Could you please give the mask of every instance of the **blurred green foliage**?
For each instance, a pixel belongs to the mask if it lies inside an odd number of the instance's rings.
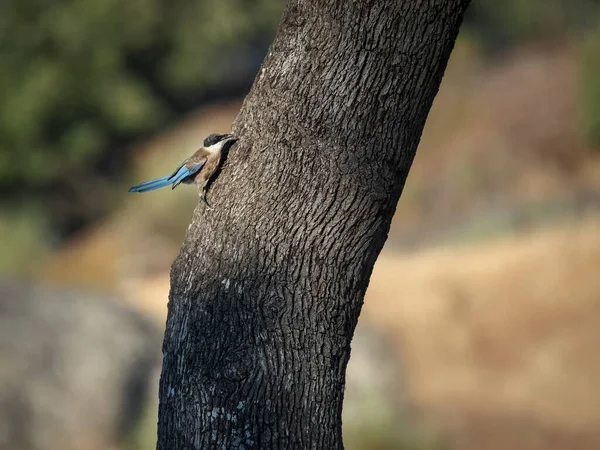
[[[48,232],[49,226],[45,217],[36,205],[28,204],[17,208],[4,208],[0,210],[0,236],[2,236],[2,251],[0,251],[0,274],[23,275],[32,275],[38,269],[46,253],[49,240]]]
[[[553,40],[579,34],[583,30],[595,25],[600,13],[600,3],[596,0],[475,0],[470,4],[464,24],[466,32],[474,35],[484,51],[489,52],[501,51],[530,41]]]
[[[133,0],[125,2],[114,0],[68,0],[48,3],[37,0],[6,0],[0,3],[0,174],[3,186],[20,183],[44,187],[53,179],[90,162],[97,154],[116,142],[153,132],[178,115],[195,106],[189,102],[200,91],[219,82],[222,73],[213,69],[224,53],[247,40],[273,34],[285,0]],[[598,15],[598,2],[594,0],[479,0],[472,3],[465,24],[467,32],[475,35],[485,49],[503,48],[530,39],[560,35],[588,26]]]
[[[600,148],[600,21],[595,29],[588,34],[581,47],[580,66],[580,107],[582,125],[588,142],[597,149]]]
[[[46,2],[38,0],[6,0],[0,3],[0,154],[0,179],[4,185],[16,182],[43,186],[69,168],[84,164],[116,138],[136,136],[155,130],[187,107],[185,98],[217,82],[222,73],[209,70],[232,45],[260,35],[273,33],[283,5],[282,0],[68,0],[60,2]]]

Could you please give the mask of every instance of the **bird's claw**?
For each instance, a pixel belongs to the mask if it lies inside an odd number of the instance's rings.
[[[214,209],[208,202],[206,198],[206,193],[202,193],[201,197],[206,206],[208,210],[212,210]]]

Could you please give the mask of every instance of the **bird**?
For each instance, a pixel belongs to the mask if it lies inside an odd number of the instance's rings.
[[[196,184],[198,189],[199,195],[206,205],[210,208],[206,198],[207,188],[209,182],[219,166],[221,161],[224,148],[230,143],[234,143],[236,139],[233,134],[221,134],[213,133],[206,137],[203,142],[203,146],[199,149],[191,156],[182,162],[171,175],[143,182],[130,188],[128,192],[145,192],[155,190],[166,186],[171,185],[173,189],[181,183],[186,184]]]

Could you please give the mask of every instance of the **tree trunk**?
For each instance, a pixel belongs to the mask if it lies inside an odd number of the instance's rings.
[[[290,0],[273,44],[231,130],[239,137],[208,196],[214,210],[198,205],[179,256],[173,265],[160,394],[158,449],[343,449],[341,417],[346,365],[350,355],[350,344],[374,263],[384,243],[428,113],[439,86],[469,0]]]

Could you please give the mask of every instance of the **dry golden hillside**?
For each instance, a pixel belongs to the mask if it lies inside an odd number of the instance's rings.
[[[509,417],[525,417],[541,426],[576,434],[594,432],[600,420],[600,238],[600,217],[557,229],[511,237],[493,243],[472,247],[438,249],[409,256],[400,256],[384,252],[377,262],[367,294],[362,319],[374,322],[396,333],[408,371],[411,388],[420,406],[427,410],[450,414],[478,412],[484,415],[497,414]]]

